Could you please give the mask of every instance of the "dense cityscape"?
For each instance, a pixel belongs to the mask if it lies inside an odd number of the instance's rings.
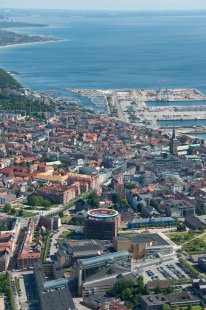
[[[123,310],[134,309],[151,310],[188,309],[199,310],[204,309],[206,302],[206,183],[205,175],[206,155],[205,139],[197,135],[204,133],[204,126],[177,126],[160,122],[168,121],[205,119],[204,94],[196,88],[148,90],[97,90],[67,89],[73,97],[61,97],[54,91],[43,92],[27,89],[13,77],[16,73],[0,69],[0,273],[0,309],[63,310]],[[3,20],[0,24],[0,45],[25,43],[28,38],[14,39],[5,29],[9,22]],[[96,110],[89,109],[80,104],[82,96],[90,99]],[[38,42],[40,37],[32,37],[27,43]],[[27,27],[23,22],[11,27]],[[3,43],[1,33],[6,36]],[[165,107],[162,102],[170,103]]]

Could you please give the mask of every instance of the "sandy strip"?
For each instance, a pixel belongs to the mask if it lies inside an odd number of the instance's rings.
[[[68,41],[66,40],[53,40],[55,41],[50,40],[52,41],[47,41],[35,42],[23,43],[13,44],[9,44],[2,46],[0,46],[0,49],[5,48],[9,48],[18,47],[30,45],[39,44],[51,43],[55,43],[64,41]]]

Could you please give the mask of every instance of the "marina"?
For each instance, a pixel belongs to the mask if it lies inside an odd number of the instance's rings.
[[[139,126],[146,126],[151,128],[164,127],[195,127],[206,126],[206,98],[204,94],[197,89],[192,88],[184,89],[164,89],[160,90],[150,89],[124,89],[120,90],[110,89],[67,89],[69,96],[78,99],[81,104],[89,108],[91,107],[101,112],[107,113],[108,116],[119,119],[127,123]],[[165,100],[160,100],[161,98]]]

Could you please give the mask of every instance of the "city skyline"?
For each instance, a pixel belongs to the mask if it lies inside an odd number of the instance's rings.
[[[0,0],[0,8],[18,8],[55,9],[61,9],[80,10],[78,9],[87,10],[141,10],[183,10],[206,9],[206,2],[203,0],[196,0],[198,1],[190,0],[182,0],[181,2],[176,0],[158,0],[154,2],[153,0],[118,0],[91,0],[87,1],[81,0],[74,1],[70,0],[59,0],[58,2],[54,0],[46,0],[43,2],[39,0],[29,2],[25,0],[19,0],[17,5],[16,0]]]

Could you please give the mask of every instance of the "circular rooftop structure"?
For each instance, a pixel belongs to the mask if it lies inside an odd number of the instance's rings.
[[[116,210],[110,209],[106,209],[101,208],[97,209],[93,209],[88,211],[88,215],[91,219],[92,218],[99,220],[109,220],[114,219],[118,217],[118,212]]]

